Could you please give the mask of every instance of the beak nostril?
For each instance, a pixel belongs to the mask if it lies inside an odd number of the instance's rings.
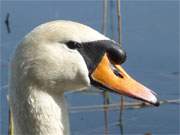
[[[119,70],[112,64],[110,64],[110,66],[113,72],[117,77],[124,78],[121,74]]]
[[[118,70],[113,70],[113,73],[117,76],[121,78],[123,78],[123,77]]]

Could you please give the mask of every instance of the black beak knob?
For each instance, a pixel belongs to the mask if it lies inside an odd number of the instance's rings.
[[[107,52],[109,59],[113,62],[117,64],[121,64],[125,62],[127,57],[126,54],[126,53],[122,48],[117,46],[112,46],[114,47],[108,48]]]

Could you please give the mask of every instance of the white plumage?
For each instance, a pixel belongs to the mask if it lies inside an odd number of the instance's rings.
[[[65,100],[63,95],[65,91],[72,90],[79,90],[84,89],[90,86],[90,81],[88,75],[88,70],[86,66],[85,62],[83,58],[77,50],[72,50],[67,47],[64,43],[71,40],[79,42],[84,42],[108,39],[108,38],[87,26],[77,23],[69,21],[53,21],[39,26],[29,33],[23,40],[17,48],[14,56],[11,63],[10,90],[9,88],[10,107],[13,114],[15,128],[15,135],[62,135],[68,135],[69,133],[68,114],[66,105]]]

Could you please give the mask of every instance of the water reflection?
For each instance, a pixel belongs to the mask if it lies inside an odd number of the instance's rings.
[[[167,120],[166,114],[168,114],[168,113],[166,109],[169,108],[173,108],[169,110],[171,112],[174,107],[177,108],[177,104],[179,107],[180,101],[180,100],[176,100],[160,101],[161,105],[160,107],[153,107],[152,105],[141,102],[134,100],[131,102],[127,98],[125,102],[124,100],[124,110],[122,114],[123,114],[121,119],[117,116],[120,112],[120,102],[107,104],[97,105],[83,106],[71,107],[70,110],[72,115],[71,115],[73,119],[71,120],[73,129],[71,130],[73,134],[87,134],[85,135],[96,134],[106,135],[117,134],[123,135],[130,134],[144,134],[144,135],[159,134],[165,133],[164,128],[165,124],[167,123],[162,123],[161,121],[158,121],[159,117],[166,117]],[[78,116],[80,119],[83,115],[83,121],[78,121]],[[161,110],[163,110],[167,112],[167,113],[158,113],[159,111],[161,112]],[[159,123],[160,122],[161,126],[156,127],[158,126],[154,123]],[[74,126],[73,122],[75,122],[76,124],[77,120],[79,125],[75,124]],[[164,104],[168,104],[167,103],[172,105],[172,107]],[[174,133],[176,134],[176,132],[174,129]],[[173,121],[169,119],[168,121]]]
[[[108,122],[109,116],[109,111],[110,97],[108,91],[105,90],[103,93],[103,98],[104,102],[103,100],[104,108],[104,112],[103,110],[104,114],[104,124],[105,128],[104,129],[104,133],[105,135],[109,135],[109,120]],[[117,123],[117,127],[118,125],[120,129],[120,134],[123,135],[123,117],[124,103],[124,98],[125,97],[121,96],[120,104],[119,108],[120,106],[120,110],[119,123]]]
[[[124,96],[121,96],[120,107],[120,114],[119,123],[120,131],[121,135],[123,135],[123,117],[124,103],[124,99],[125,101]]]
[[[108,122],[109,124],[108,119],[108,110],[109,106],[108,108],[109,100],[109,95],[107,91],[105,91],[103,92],[104,106],[104,120],[105,124],[104,122],[105,127],[104,134],[107,135],[109,134],[109,129]]]
[[[105,107],[104,110],[104,123],[105,121],[104,126],[105,124],[104,134],[107,135],[109,134],[109,129],[108,122],[109,124],[108,119],[108,108]]]

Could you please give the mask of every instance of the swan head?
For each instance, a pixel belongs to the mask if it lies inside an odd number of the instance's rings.
[[[115,92],[121,94],[131,97],[139,99],[150,103],[156,105],[158,104],[157,99],[154,93],[150,90],[130,77],[120,65],[126,60],[126,54],[124,50],[114,41],[93,29],[85,25],[69,21],[54,21],[44,24],[40,25],[27,35],[18,48],[16,52],[15,59],[16,63],[14,64],[13,68],[19,68],[19,72],[15,73],[20,75],[21,80],[28,80],[27,82],[33,84],[37,87],[45,88],[48,93],[58,94],[59,93],[63,93],[67,91],[76,91],[83,90],[87,88],[92,85],[101,89],[107,89]]]

